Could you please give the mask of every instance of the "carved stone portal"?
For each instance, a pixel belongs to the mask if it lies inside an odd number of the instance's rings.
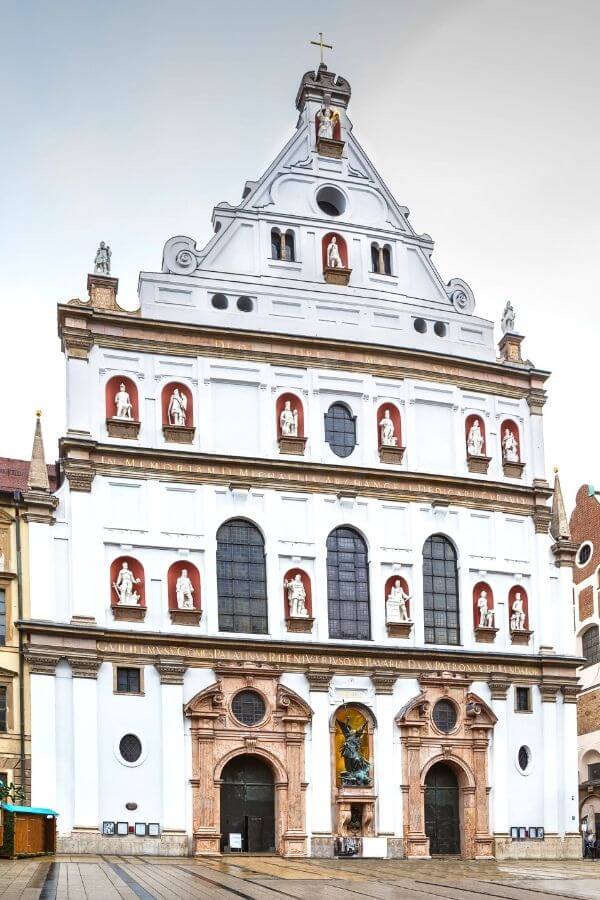
[[[437,762],[442,762],[452,769],[458,780],[460,824],[460,854],[464,859],[493,858],[493,839],[489,827],[489,802],[488,750],[492,731],[497,719],[489,706],[469,690],[470,681],[467,677],[447,672],[440,672],[434,675],[419,677],[421,692],[399,711],[396,721],[401,731],[403,812],[405,852],[407,857],[430,857],[430,842],[425,830],[424,796],[427,773]],[[434,710],[438,701],[450,701],[454,708],[455,720],[451,728],[447,728],[453,719],[440,720],[441,727],[436,726]]]
[[[238,663],[214,669],[217,681],[194,697],[185,707],[185,715],[190,719],[192,743],[193,851],[195,855],[217,855],[221,848],[220,808],[221,775],[228,762],[241,754],[256,755],[272,768],[275,790],[275,846],[281,856],[307,856],[305,810],[305,731],[312,714],[310,707],[294,692],[279,683],[280,671],[258,665],[245,667],[242,672]],[[232,702],[239,691],[253,691],[261,696],[266,713],[256,725],[244,725],[233,715]]]

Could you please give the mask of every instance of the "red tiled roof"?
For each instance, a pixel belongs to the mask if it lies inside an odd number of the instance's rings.
[[[27,483],[30,461],[25,460],[0,457],[0,491],[4,492],[21,491],[27,490]],[[47,468],[51,491],[56,490],[57,486],[56,466],[48,464]]]

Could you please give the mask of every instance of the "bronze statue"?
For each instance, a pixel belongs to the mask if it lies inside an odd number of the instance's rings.
[[[349,716],[346,716],[345,722],[336,719],[337,724],[344,735],[344,741],[340,753],[344,759],[345,771],[340,774],[342,786],[369,786],[371,782],[370,771],[371,765],[361,752],[361,743],[367,727],[366,721],[357,729],[352,729]]]

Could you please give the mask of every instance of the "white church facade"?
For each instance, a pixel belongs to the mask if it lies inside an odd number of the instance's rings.
[[[466,858],[578,856],[576,665],[570,593],[571,545],[551,529],[551,490],[545,476],[542,416],[548,373],[523,360],[509,305],[498,356],[491,323],[474,315],[474,295],[461,278],[445,282],[432,264],[432,238],[417,234],[357,141],[347,112],[351,86],[324,66],[303,76],[296,100],[299,117],[295,133],[259,181],[246,183],[239,206],[220,203],[213,212],[214,237],[203,249],[185,236],[166,241],[161,272],[140,273],[138,311],[120,309],[108,249],[101,246],[88,285],[90,298],[58,306],[59,331],[67,368],[67,431],[61,442],[62,481],[53,528],[42,531],[34,549],[46,577],[32,583],[27,653],[31,674],[32,803],[58,810],[59,849],[76,852],[195,854],[274,852],[287,856],[425,857],[453,852]]]

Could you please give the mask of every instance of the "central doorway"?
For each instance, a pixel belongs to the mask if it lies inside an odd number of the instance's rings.
[[[459,786],[456,776],[451,768],[443,763],[437,763],[428,772],[425,779],[425,832],[430,841],[430,854],[460,854]]]
[[[268,764],[258,757],[250,755],[240,755],[229,761],[222,771],[222,776],[220,807],[221,852],[235,849],[235,845],[241,843],[241,850],[248,853],[275,852],[274,782],[272,772]],[[231,837],[239,834],[241,838]]]

